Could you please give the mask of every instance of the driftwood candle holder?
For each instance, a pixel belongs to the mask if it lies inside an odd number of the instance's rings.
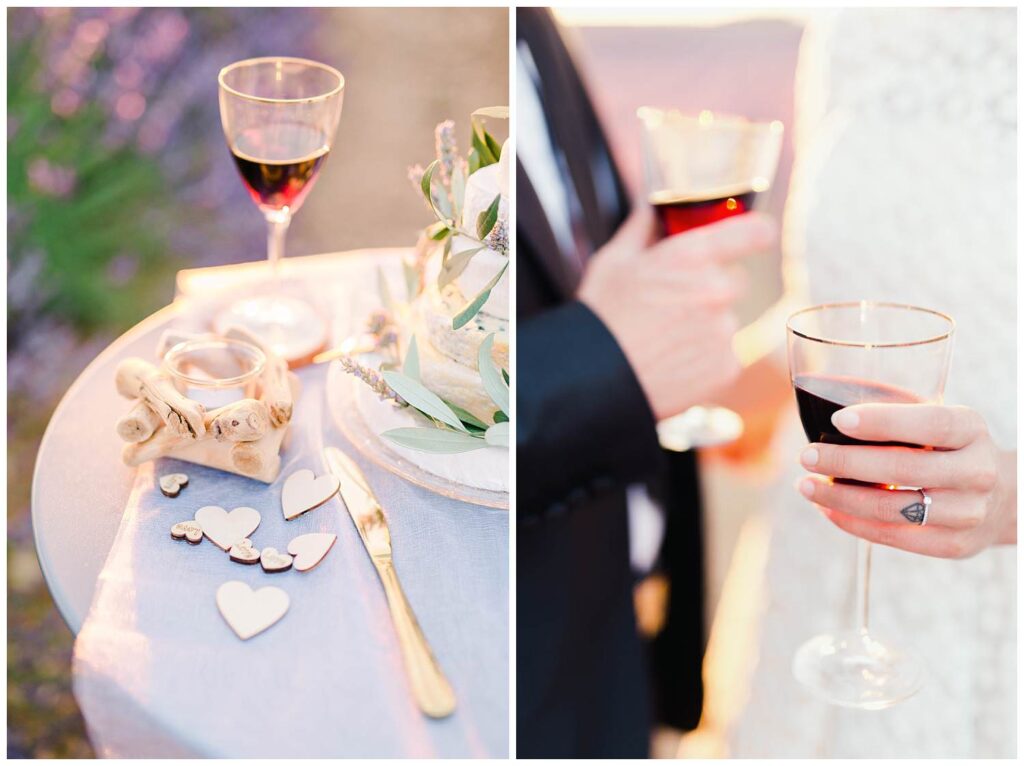
[[[286,363],[258,339],[240,328],[232,328],[222,336],[167,331],[158,345],[157,355],[166,361],[160,368],[140,358],[125,359],[117,368],[115,381],[118,393],[132,401],[131,409],[116,423],[116,433],[125,443],[121,454],[126,465],[136,466],[159,457],[171,457],[249,477],[270,484],[280,474],[280,452],[286,437],[300,385],[297,376],[290,372]],[[240,398],[208,409],[209,404],[189,397],[205,386],[238,393]],[[190,353],[189,369],[198,369],[202,377],[194,378],[174,363]]]

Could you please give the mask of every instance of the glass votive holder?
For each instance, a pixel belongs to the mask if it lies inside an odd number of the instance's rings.
[[[163,359],[163,366],[179,391],[185,396],[203,405],[209,411],[248,398],[256,398],[259,378],[266,366],[266,357],[263,351],[252,344],[232,339],[220,338],[184,341],[168,350]]]

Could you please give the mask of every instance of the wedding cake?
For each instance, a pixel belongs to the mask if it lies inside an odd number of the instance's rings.
[[[472,147],[465,159],[457,153],[452,121],[441,122],[435,132],[436,159],[426,168],[412,167],[408,173],[436,220],[422,232],[413,257],[403,260],[405,300],[398,300],[384,272],[380,273],[382,306],[367,322],[372,352],[340,358],[342,369],[364,382],[359,409],[370,428],[404,456],[425,469],[476,486],[507,492],[507,453],[509,434],[509,321],[510,315],[509,242],[509,179],[512,153],[484,128],[485,118],[508,119],[507,107],[493,107],[476,111],[472,118]]]
[[[443,249],[437,246],[424,262],[423,291],[412,303],[406,331],[417,338],[421,380],[427,388],[488,424],[494,423],[495,405],[483,386],[478,366],[479,349],[489,334],[494,334],[491,356],[499,370],[509,370],[509,289],[508,256],[489,246],[474,254],[458,277],[441,287],[439,277],[442,271]],[[485,211],[495,197],[499,196],[498,222],[508,221],[508,153],[503,146],[500,162],[481,169],[468,178],[462,214],[463,228]],[[479,311],[460,328],[453,327],[453,318],[496,277],[500,276]],[[450,252],[458,254],[474,249],[475,243],[462,236],[454,236]]]

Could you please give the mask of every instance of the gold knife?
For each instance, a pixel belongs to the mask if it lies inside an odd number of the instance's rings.
[[[423,713],[433,718],[444,718],[454,711],[456,704],[454,692],[433,655],[402,589],[393,565],[390,532],[382,509],[360,469],[347,455],[334,447],[325,447],[323,453],[329,469],[338,479],[343,500],[382,582],[415,698]]]

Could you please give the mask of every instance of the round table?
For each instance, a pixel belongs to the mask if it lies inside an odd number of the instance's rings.
[[[113,386],[115,368],[122,359],[132,356],[151,357],[161,334],[180,308],[172,303],[129,330],[94,359],[72,384],[53,413],[38,451],[32,487],[31,506],[33,533],[41,569],[58,610],[73,633],[78,634],[91,602],[94,587],[118,528],[136,471],[121,461],[122,442],[115,433],[113,414],[124,409],[124,402]]]
[[[136,471],[121,461],[122,441],[115,435],[114,424],[125,403],[114,388],[114,371],[121,360],[131,356],[151,358],[161,335],[181,310],[182,301],[176,301],[130,329],[95,358],[72,384],[53,413],[38,451],[32,487],[31,506],[33,533],[42,572],[58,610],[73,633],[78,634],[91,602],[94,588],[117,531]],[[360,262],[398,257],[407,248],[382,248],[287,258],[282,265],[283,278],[312,278],[329,273],[335,279],[340,268],[357,267]],[[181,271],[176,282],[178,296],[215,292],[218,281],[229,279],[234,288],[246,282],[257,283],[267,278],[266,261]]]

